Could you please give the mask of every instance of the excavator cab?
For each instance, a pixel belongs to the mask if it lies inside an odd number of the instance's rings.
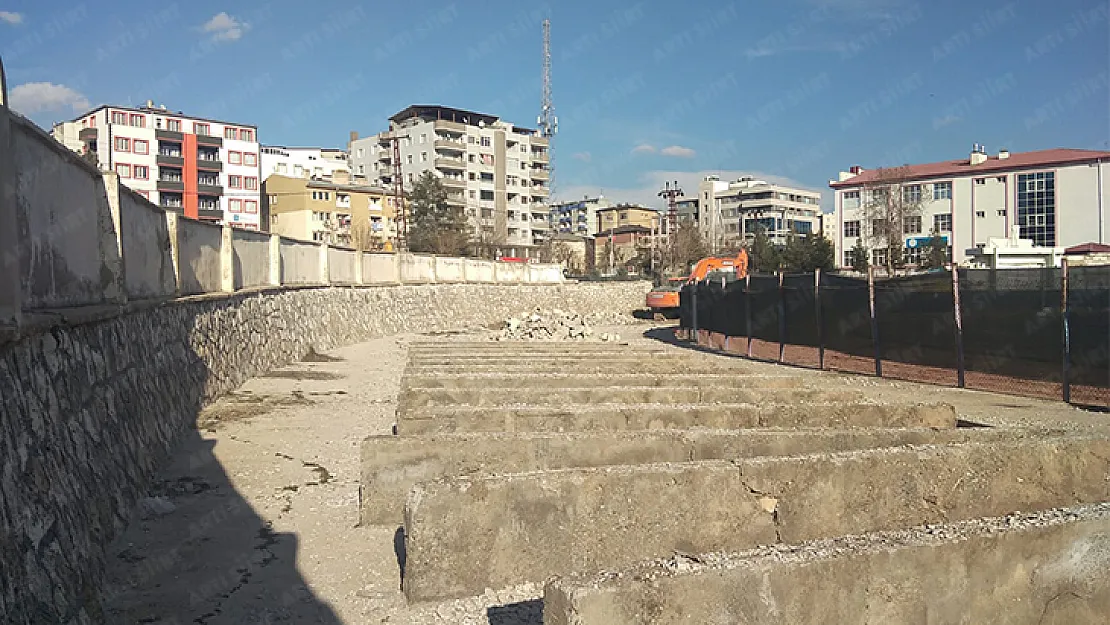
[[[685,285],[700,282],[708,279],[719,280],[723,278],[726,283],[741,279],[748,275],[748,254],[742,249],[735,257],[709,257],[701,259],[696,263],[687,277],[681,278],[672,278],[667,284],[655,288],[646,295],[646,305],[654,314],[672,318],[677,315],[680,303],[680,292]]]

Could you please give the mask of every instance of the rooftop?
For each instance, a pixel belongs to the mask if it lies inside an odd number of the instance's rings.
[[[985,156],[985,161],[975,165],[971,164],[970,158],[932,163],[905,166],[907,180],[916,180],[946,177],[973,176],[981,173],[986,174],[1022,169],[1089,162],[1104,159],[1110,161],[1110,152],[1078,149],[1057,148],[1045,150],[1016,153],[1010,153],[1004,159],[998,155]],[[846,180],[830,182],[830,188],[850,188],[879,181],[880,170],[867,170]]]
[[[477,126],[480,121],[485,125],[489,125],[499,120],[497,116],[490,115],[477,112],[437,105],[412,105],[389,117],[390,121],[396,123],[413,118],[419,118],[427,120],[441,120]]]
[[[94,113],[107,108],[140,113],[157,114],[163,115],[167,117],[178,117],[186,119],[257,129],[257,125],[200,117],[186,114],[181,111],[174,111],[162,107],[150,106],[136,107],[104,104],[93,108],[69,120],[73,123]]]

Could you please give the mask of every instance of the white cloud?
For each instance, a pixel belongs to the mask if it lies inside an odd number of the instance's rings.
[[[244,33],[250,29],[250,25],[241,21],[225,12],[220,12],[214,16],[200,28],[202,31],[211,35],[213,41],[234,41],[240,39]]]
[[[671,145],[660,150],[660,155],[683,158],[691,158],[696,155],[696,151],[691,148],[675,145]]]
[[[19,24],[23,22],[23,15],[16,12],[0,11],[0,21],[10,24],[15,25]]]
[[[72,88],[47,82],[38,82],[21,84],[12,89],[10,96],[12,108],[26,115],[33,115],[40,112],[70,109],[74,112],[80,112],[90,106],[88,99]]]
[[[633,154],[637,154],[654,153],[657,151],[655,147],[649,144],[643,143],[645,144],[640,144],[634,147],[631,151]]]
[[[962,117],[954,114],[949,114],[933,120],[933,125],[934,129],[939,129],[956,123],[962,120]]]
[[[735,170],[731,171],[676,171],[657,170],[646,172],[640,175],[635,186],[614,188],[583,185],[559,186],[559,199],[566,198],[596,197],[601,194],[615,202],[628,202],[659,209],[665,208],[665,201],[658,197],[659,192],[668,181],[673,184],[676,180],[686,197],[696,197],[699,184],[706,175],[716,175],[723,181],[735,180],[744,176],[751,176],[757,179],[786,186],[823,192],[822,198],[831,197],[829,189],[814,188],[786,177],[757,172]]]
[[[579,152],[571,155],[576,159],[587,163],[591,161],[592,157],[591,152]]]

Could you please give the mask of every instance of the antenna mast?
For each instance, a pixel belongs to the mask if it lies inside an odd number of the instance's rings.
[[[554,198],[555,179],[553,153],[553,138],[558,129],[558,121],[553,108],[551,80],[550,25],[550,19],[544,19],[543,24],[543,67],[541,113],[537,120],[540,135],[548,140],[549,201]]]

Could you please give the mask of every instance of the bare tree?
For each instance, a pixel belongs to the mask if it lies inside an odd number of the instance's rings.
[[[686,273],[693,263],[708,255],[708,248],[697,225],[691,222],[682,222],[678,226],[672,237],[665,271]]]
[[[472,256],[489,260],[495,260],[506,245],[506,239],[504,235],[489,233],[479,228],[476,234],[471,238],[469,246],[470,250]]]
[[[925,185],[910,181],[908,166],[876,169],[874,180],[864,184],[861,210],[865,223],[860,225],[873,250],[881,251],[879,264],[884,265],[890,275],[895,268],[902,265],[904,236],[909,225],[914,222],[920,228],[921,215],[925,206],[931,199],[930,189]]]
[[[360,251],[379,251],[383,249],[385,240],[381,237],[375,236],[370,223],[360,223],[352,226],[350,234],[350,245],[354,248]]]

